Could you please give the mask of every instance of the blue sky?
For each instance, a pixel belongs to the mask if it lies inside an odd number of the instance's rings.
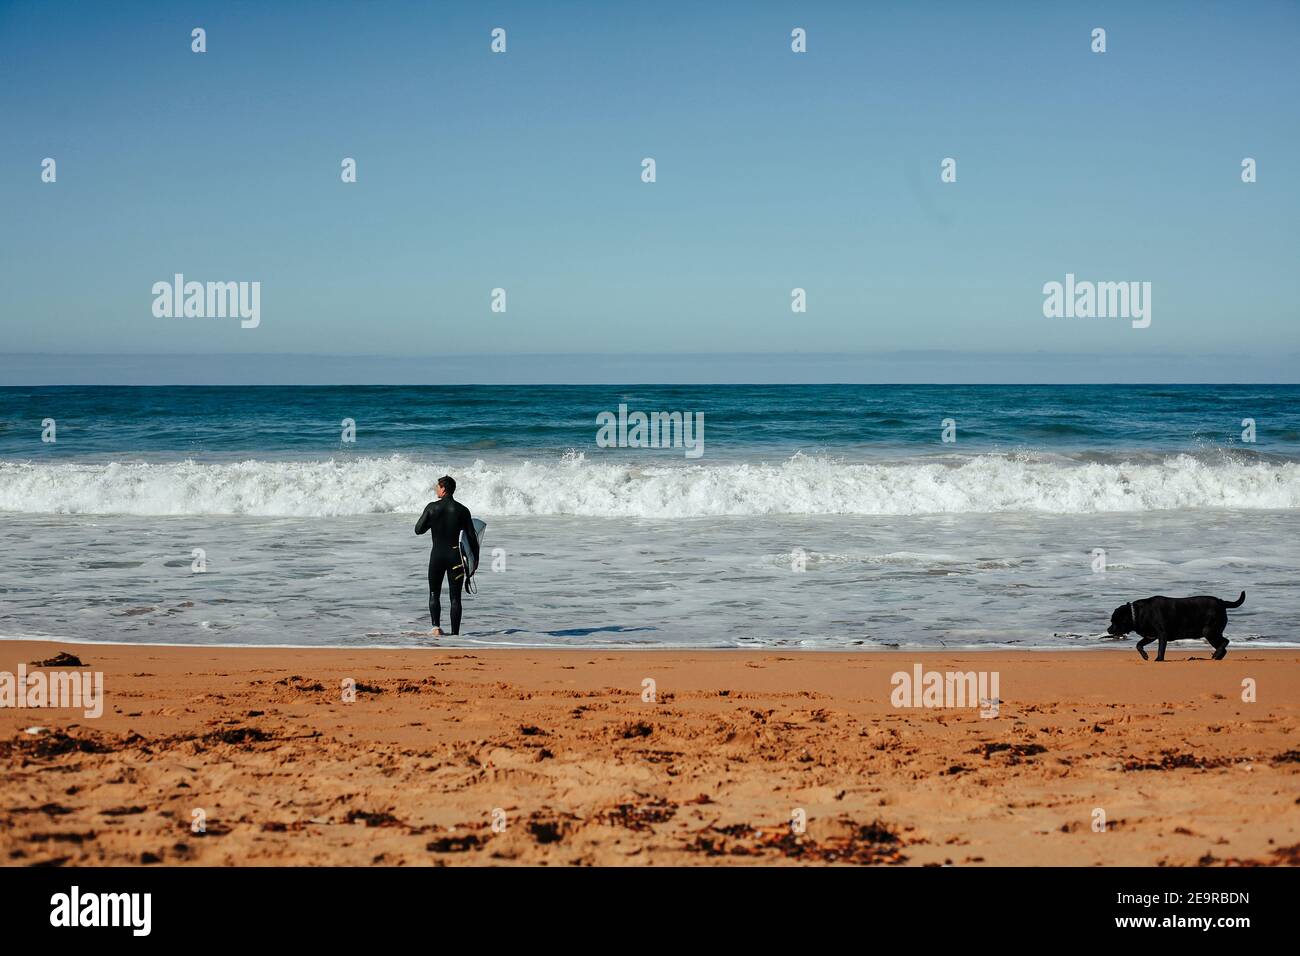
[[[0,353],[279,353],[427,356],[466,353],[872,353],[926,350],[1113,354],[1140,368],[1142,355],[1236,356],[1272,367],[1299,354],[1300,4],[889,3],[268,3],[0,3]],[[1138,330],[1122,319],[1044,319],[1041,286],[1070,272],[1083,279],[1152,282],[1152,327]],[[154,317],[151,286],[179,271],[189,279],[261,281],[262,323]],[[790,289],[807,289],[808,313],[790,313]],[[343,156],[358,160],[358,183],[339,181]],[[489,31],[507,29],[508,53],[492,55]],[[508,313],[489,311],[491,288],[507,289]],[[791,53],[789,33],[806,27],[809,53]],[[939,182],[942,158],[957,158],[957,183]],[[190,30],[206,28],[208,53],[191,53]],[[1257,159],[1259,182],[1241,183],[1240,161]],[[40,182],[40,161],[57,159],[58,183]],[[1107,29],[1107,53],[1090,52],[1090,30]],[[655,157],[659,181],[642,184],[640,161]]]

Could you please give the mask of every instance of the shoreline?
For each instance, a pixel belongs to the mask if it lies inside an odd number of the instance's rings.
[[[878,654],[885,655],[972,653],[1042,654],[1047,653],[1111,653],[1124,650],[1136,655],[1135,641],[1131,636],[1115,641],[1100,641],[1095,645],[1086,647],[1043,645],[1013,647],[1001,646],[957,645],[936,647],[840,646],[818,645],[796,646],[762,645],[752,646],[688,645],[663,644],[651,646],[594,644],[586,645],[493,644],[446,644],[446,634],[437,643],[400,645],[361,644],[351,645],[203,643],[205,644],[100,640],[43,636],[0,636],[0,646],[9,643],[62,644],[85,646],[234,650],[386,651],[407,652],[473,650],[514,652],[593,651],[635,654],[646,653],[718,653]],[[1283,652],[1300,650],[1300,642],[1262,645],[1245,643],[1233,638],[1229,653],[1248,652]],[[1192,642],[1180,642],[1189,651],[1209,646]],[[1177,643],[1170,643],[1171,649],[1177,648]]]
[[[1164,665],[1098,647],[1079,652],[981,650],[811,652],[803,649],[663,649],[325,648],[178,646],[7,640],[0,642],[0,672],[69,652],[104,677],[104,715],[92,720],[75,710],[0,708],[0,764],[8,799],[0,811],[0,859],[9,865],[646,865],[786,864],[1019,865],[1267,865],[1300,863],[1300,749],[1300,651],[1232,649],[1224,662],[1208,662],[1208,646],[1173,644]],[[929,671],[996,671],[1000,678],[998,716],[984,719],[975,707],[893,707],[890,678],[917,665]],[[1257,700],[1241,700],[1245,679],[1255,681]],[[343,680],[355,681],[355,701],[343,701]],[[647,678],[654,681],[654,701],[644,699]]]

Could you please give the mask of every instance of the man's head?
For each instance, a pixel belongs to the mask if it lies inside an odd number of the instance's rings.
[[[446,496],[453,496],[456,488],[456,483],[455,479],[449,476],[444,476],[438,479],[436,487],[436,492],[439,498]]]

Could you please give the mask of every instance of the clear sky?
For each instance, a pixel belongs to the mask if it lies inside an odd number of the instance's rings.
[[[22,2],[0,1],[0,353],[308,353],[427,356],[455,353],[863,353],[938,350],[1123,355],[1126,378],[1144,354],[1237,355],[1273,365],[1300,353],[1300,3],[838,3]],[[1082,279],[1152,282],[1152,323],[1044,317],[1042,286],[1070,272]],[[179,272],[196,281],[261,281],[261,323],[154,317],[152,285]],[[808,313],[791,313],[791,288],[807,289]],[[340,182],[342,158],[357,159],[358,182]],[[492,288],[506,288],[508,312],[489,311]],[[790,51],[792,28],[807,29],[807,54]],[[1258,182],[1241,182],[1242,158],[1257,159]],[[507,30],[507,53],[490,52],[493,27]],[[957,182],[939,181],[944,157],[957,159]],[[191,52],[192,28],[207,30],[207,53]],[[641,182],[642,158],[657,160],[657,183]],[[1105,54],[1090,51],[1092,28],[1107,30]],[[41,182],[43,158],[57,160],[57,183]]]

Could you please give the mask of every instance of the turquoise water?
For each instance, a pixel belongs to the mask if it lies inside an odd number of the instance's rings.
[[[630,410],[704,412],[709,457],[740,457],[753,452],[776,454],[829,450],[868,455],[936,453],[943,418],[957,421],[957,449],[1075,453],[1232,451],[1291,460],[1300,454],[1300,386],[679,386],[644,386],[268,387],[64,387],[0,389],[0,459],[55,459],[171,456],[213,460],[242,456],[270,460],[321,456],[527,454],[591,449],[597,414],[627,404]],[[1257,443],[1241,444],[1242,418],[1257,420]],[[41,444],[41,421],[56,419],[58,443]],[[340,441],[342,419],[356,421],[356,444]]]

